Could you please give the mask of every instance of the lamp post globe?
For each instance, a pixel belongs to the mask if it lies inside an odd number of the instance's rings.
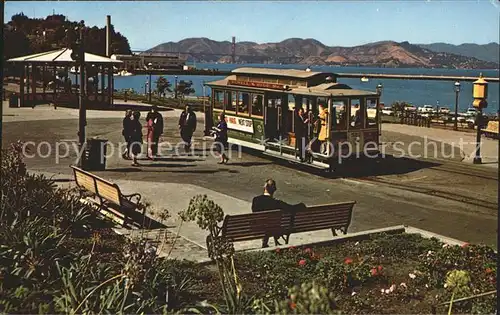
[[[381,95],[383,88],[383,86],[380,82],[376,87],[377,94],[380,95]]]

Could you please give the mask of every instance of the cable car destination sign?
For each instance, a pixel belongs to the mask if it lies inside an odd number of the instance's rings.
[[[245,86],[257,88],[265,88],[270,89],[285,90],[285,86],[281,84],[269,83],[264,82],[248,81],[232,80],[228,80],[228,83],[231,85]]]
[[[254,134],[254,132],[252,119],[245,118],[233,116],[230,116],[226,115],[226,119],[228,128],[231,129],[245,132]]]

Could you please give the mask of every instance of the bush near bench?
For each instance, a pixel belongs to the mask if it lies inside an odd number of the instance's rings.
[[[489,247],[481,245],[448,246],[435,239],[425,239],[417,235],[379,235],[363,241],[307,248],[286,248],[263,252],[234,253],[232,247],[222,240],[213,264],[199,264],[192,262],[156,258],[154,247],[143,239],[129,241],[113,232],[107,222],[99,219],[93,209],[81,203],[72,191],[57,189],[52,181],[44,177],[27,173],[21,154],[21,144],[14,144],[10,150],[2,152],[1,177],[2,195],[0,217],[0,313],[197,313],[265,313],[269,314],[340,313],[366,314],[371,313],[429,313],[434,309],[440,313],[448,311],[448,305],[438,305],[450,301],[496,290],[496,253]],[[205,197],[196,196],[183,214],[183,219],[195,221],[205,229],[222,220],[224,214],[221,208]],[[452,313],[471,314],[496,313],[496,294],[489,294],[464,301],[453,302]]]

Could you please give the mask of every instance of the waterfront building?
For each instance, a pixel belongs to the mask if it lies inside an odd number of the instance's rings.
[[[132,72],[137,69],[145,69],[150,62],[152,64],[152,68],[157,69],[182,69],[185,64],[186,60],[179,56],[175,56],[163,53],[142,53],[138,54],[126,55],[118,54],[112,55],[111,59],[119,60],[123,62],[119,70],[126,70]]]

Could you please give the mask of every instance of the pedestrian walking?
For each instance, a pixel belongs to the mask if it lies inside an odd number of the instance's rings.
[[[142,126],[139,120],[140,118],[140,112],[136,110],[133,114],[133,119],[131,125],[131,138],[130,136],[131,144],[131,151],[133,159],[133,163],[132,166],[139,166],[137,159],[138,155],[141,153],[142,149],[143,139]]]
[[[122,155],[123,159],[130,159],[131,152],[130,148],[131,144],[132,124],[132,112],[129,108],[125,113],[125,117],[123,119],[122,126],[123,124],[122,134],[124,138],[125,144],[126,142],[126,147]]]
[[[194,131],[195,132],[197,123],[195,114],[191,107],[192,106],[187,105],[185,110],[181,113],[178,125],[179,125],[180,134],[182,139],[185,144],[185,151],[189,150],[191,146],[191,142]]]
[[[215,134],[215,151],[219,153],[221,160],[217,163],[222,164],[226,163],[230,160],[225,153],[225,149],[226,151],[228,147],[227,125],[224,114],[220,114],[218,123],[216,127],[213,127],[213,131]]]

